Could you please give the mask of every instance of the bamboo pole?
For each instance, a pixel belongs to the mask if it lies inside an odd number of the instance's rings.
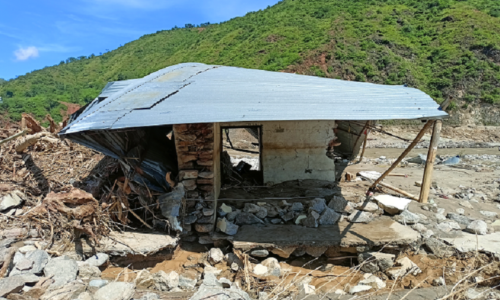
[[[28,130],[24,130],[20,132],[9,137],[5,139],[0,141],[0,145],[7,142],[11,140],[13,140],[29,132]]]
[[[442,124],[442,120],[435,120],[434,124],[431,141],[429,147],[424,172],[420,193],[419,201],[422,203],[427,203],[431,184],[432,180],[433,168],[435,161],[438,146]]]
[[[388,184],[383,182],[378,182],[379,185],[392,190],[403,195],[405,195],[404,196],[416,201],[420,201],[419,200],[416,196],[405,191]]]
[[[428,128],[435,122],[433,120],[429,120],[424,126],[412,142],[408,147],[388,169],[376,180],[375,181],[370,188],[371,189],[376,187],[376,185],[380,183],[391,171],[397,167],[397,166],[409,152],[413,149],[423,136]]]
[[[369,131],[368,129],[367,129],[364,139],[362,150],[362,153],[361,151],[359,162],[361,162],[364,155],[367,142],[367,138]]]

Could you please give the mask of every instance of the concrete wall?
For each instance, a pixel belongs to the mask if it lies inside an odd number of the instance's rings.
[[[335,121],[274,121],[272,122],[238,122],[222,123],[214,127],[239,126],[262,126],[262,160],[264,183],[279,183],[284,181],[300,179],[314,179],[334,181],[335,177],[334,162],[325,155],[328,143],[335,135],[333,131],[335,127]],[[220,142],[220,130],[216,130],[214,142]]]

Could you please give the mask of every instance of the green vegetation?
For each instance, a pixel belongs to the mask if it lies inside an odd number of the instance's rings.
[[[57,120],[61,119],[59,112],[65,108],[61,101],[85,105],[100,93],[106,82],[141,77],[167,66],[183,62],[199,62],[278,71],[283,70],[311,75],[388,84],[406,84],[423,90],[439,102],[451,96],[462,105],[454,105],[458,109],[484,102],[500,105],[500,3],[496,0],[285,0],[271,7],[219,24],[204,24],[200,27],[189,24],[184,27],[146,35],[113,51],[97,56],[70,58],[55,66],[32,72],[0,85],[0,95],[5,100],[0,106],[16,121],[22,112],[30,112],[41,119],[48,112]]]

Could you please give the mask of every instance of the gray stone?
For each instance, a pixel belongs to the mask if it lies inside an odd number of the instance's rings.
[[[1,240],[0,241],[0,248],[5,248],[10,247],[14,242],[15,244],[16,239],[14,238],[5,238]]]
[[[395,220],[400,223],[404,225],[410,225],[415,224],[419,222],[421,218],[417,215],[407,210],[404,210],[401,214],[394,217],[392,218]]]
[[[466,226],[470,224],[471,222],[471,220],[467,217],[463,215],[457,213],[453,213],[451,212],[447,214],[447,218],[454,221],[458,223]]]
[[[453,256],[452,255],[456,252],[454,252],[453,248],[447,245],[442,241],[436,238],[431,237],[426,239],[424,244],[425,248],[435,255],[440,258]]]
[[[192,224],[196,222],[198,218],[197,217],[195,214],[191,214],[184,217],[184,224],[188,225]]]
[[[98,279],[94,280],[91,280],[89,283],[89,287],[93,287],[100,288],[106,285],[107,283],[108,285],[108,281],[106,280],[99,280],[101,279],[97,280]]]
[[[251,203],[245,203],[243,211],[248,213],[252,213],[254,214],[259,212],[261,207],[255,204]]]
[[[0,199],[0,211],[4,211],[18,206],[21,205],[26,197],[23,193],[17,190],[15,190],[9,194],[4,196]]]
[[[370,212],[375,212],[379,210],[379,205],[373,202],[361,202],[363,203],[359,203],[356,207],[356,209],[363,211]]]
[[[481,220],[474,220],[476,221],[472,221],[466,228],[465,231],[475,234],[484,235],[488,233],[488,230],[487,223]]]
[[[212,224],[215,218],[215,216],[213,215],[211,216],[205,216],[198,218],[197,223],[200,224]]]
[[[215,278],[211,278],[210,282],[204,282],[207,280],[204,280],[202,285],[198,289],[196,293],[189,299],[191,300],[214,299],[229,299],[252,300],[247,293],[239,289],[238,289],[236,285],[232,285],[228,288],[224,288],[222,283]]]
[[[183,275],[180,275],[179,278],[179,287],[184,290],[194,290],[196,287],[197,281],[196,279],[192,279]]]
[[[59,287],[64,285],[75,280],[77,276],[78,270],[78,266],[76,261],[69,259],[64,256],[52,259],[47,263],[47,264],[43,270],[46,277],[53,276],[54,283],[51,285],[54,287]]]
[[[314,228],[318,227],[318,222],[316,218],[313,216],[311,215],[301,220],[302,225],[306,227]]]
[[[280,224],[282,221],[282,219],[281,219],[275,218],[277,219],[272,219],[269,221],[273,224]]]
[[[224,255],[222,251],[218,248],[211,248],[208,254],[208,258],[210,262],[210,263],[215,264],[219,263],[224,259]]]
[[[111,282],[98,290],[94,295],[94,300],[127,300],[131,299],[134,293],[135,286],[131,283],[123,282]]]
[[[40,300],[63,300],[74,299],[85,291],[85,286],[83,283],[76,281],[69,283],[60,287],[55,287],[51,286],[40,298]],[[109,300],[108,298],[105,300]]]
[[[239,228],[239,226],[232,223],[228,221],[224,218],[219,218],[217,222],[217,229],[222,232],[229,235],[235,235],[237,232]]]
[[[447,220],[446,216],[445,216],[441,214],[437,214],[436,212],[435,217],[438,222],[442,221],[446,221]]]
[[[372,213],[355,210],[349,215],[348,220],[353,223],[368,223],[373,220],[373,215]]]
[[[320,214],[315,211],[311,211],[310,214],[314,219],[318,220],[320,216]]]
[[[261,224],[265,223],[263,221],[254,215],[250,213],[246,212],[241,212],[236,216],[235,221],[236,224],[241,226],[242,225],[246,225]]]
[[[156,290],[163,291],[168,291],[178,287],[179,283],[179,274],[174,271],[169,272],[168,274],[163,271],[160,270],[159,272],[153,274],[153,278],[155,282],[154,286]]]
[[[436,227],[440,230],[444,232],[450,232],[454,230],[461,230],[461,228],[459,224],[457,222],[453,221],[444,221],[446,222],[439,223]]]
[[[495,212],[485,211],[480,211],[480,213],[484,216],[488,218],[495,218],[499,215]]]
[[[261,257],[263,258],[268,256],[269,254],[268,250],[264,249],[258,249],[256,250],[252,250],[250,253],[251,256],[257,257]]]
[[[202,224],[196,223],[195,225],[195,229],[197,232],[204,233],[208,233],[212,231],[213,229],[213,225],[209,223],[207,224]]]
[[[460,205],[467,208],[472,209],[473,209],[473,208],[472,204],[468,201],[462,201],[458,204]]]
[[[267,207],[266,205],[267,213],[267,217],[271,218],[275,218],[280,216],[286,212],[283,209],[276,207],[272,205],[268,205]]]
[[[238,256],[237,256],[233,253],[229,253],[227,254],[226,254],[225,258],[228,266],[230,266],[232,270],[237,271],[240,269],[242,269],[244,266],[243,262],[240,260]]]
[[[234,211],[233,211],[227,214],[226,217],[227,220],[233,222],[236,218],[241,212],[240,210],[236,210]]]
[[[386,253],[376,252],[367,252],[358,254],[358,261],[361,265],[360,269],[366,273],[375,273],[379,271],[384,272],[388,269],[392,267],[394,263],[395,255]]]
[[[332,200],[328,203],[328,207],[339,213],[343,213],[348,203],[346,199],[345,201],[345,198],[341,196],[334,196]]]
[[[336,224],[339,220],[341,216],[340,214],[335,211],[335,210],[328,207],[327,207],[321,215],[319,219],[319,224],[322,225],[332,225]]]
[[[16,293],[20,292],[23,288],[25,284],[25,282],[22,278],[21,276],[12,276],[14,277],[9,277],[0,279],[0,297],[5,297],[12,293]]]
[[[262,265],[266,267],[267,267],[268,271],[267,275],[275,276],[279,277],[281,274],[281,267],[277,259],[270,257],[272,258],[268,258],[261,262]]]
[[[203,208],[202,212],[204,216],[212,216],[214,213],[214,209],[212,208]]]
[[[20,271],[25,271],[31,269],[34,263],[33,261],[26,258],[22,258],[15,266],[16,269]]]
[[[314,198],[310,203],[309,209],[311,212],[311,210],[315,211],[320,214],[325,210],[326,206],[325,199],[321,198]]]
[[[145,294],[140,298],[137,300],[161,300],[160,296],[154,293],[147,293]]]
[[[99,267],[103,265],[108,262],[109,258],[109,255],[104,253],[98,253],[94,255],[86,260],[85,263],[89,265]]]
[[[256,213],[255,214],[258,218],[262,219],[266,217],[268,213],[266,208],[262,207],[260,207],[260,210]]]
[[[101,273],[100,269],[98,267],[89,265],[84,263],[79,265],[79,271],[78,276],[82,277],[80,278],[88,279],[98,277],[100,277]]]
[[[282,219],[286,222],[292,220],[294,217],[294,211],[290,211],[288,212],[282,216]]]
[[[294,211],[299,212],[303,210],[303,204],[300,202],[296,202],[292,203],[292,204],[290,208],[290,211]]]
[[[212,244],[214,243],[210,235],[204,235],[199,237],[198,242],[203,245],[207,245]]]
[[[158,197],[158,201],[160,204],[160,208],[163,216],[168,219],[169,222],[172,229],[176,231],[182,231],[181,225],[178,219],[182,205],[182,201],[185,195],[185,191],[184,186],[181,182],[169,193],[163,194]]]
[[[33,245],[26,245],[24,246],[19,248],[18,251],[24,254],[37,250],[37,248]]]
[[[14,268],[9,275],[10,276],[32,273],[33,274],[41,274],[44,268],[47,264],[48,263],[50,258],[46,251],[40,250],[36,250],[26,255],[25,258],[30,260],[33,261],[33,265],[32,265],[31,269],[23,271]],[[14,263],[17,263],[17,259],[20,259],[15,257],[14,259]],[[18,253],[16,253],[16,256],[18,256]]]
[[[309,247],[305,247],[305,252],[310,255],[314,257],[319,257],[325,253],[328,248],[328,247],[325,246],[321,247],[311,246],[307,246]]]
[[[391,268],[386,271],[386,274],[390,276],[390,278],[394,279],[401,278],[405,276],[410,274],[415,276],[416,275],[422,272],[416,264],[411,261],[408,257],[402,257],[396,261],[396,267]]]
[[[462,208],[457,208],[456,211],[458,214],[463,215],[465,214],[465,210]]]
[[[413,225],[412,224],[412,229],[416,230],[417,231],[421,234],[424,234],[428,229],[422,224],[418,223]]]

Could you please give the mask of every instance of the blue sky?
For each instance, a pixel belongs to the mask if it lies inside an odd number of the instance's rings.
[[[46,66],[54,65],[70,57],[86,56],[112,50],[143,35],[171,28],[176,25],[180,27],[187,23],[198,24],[207,22],[216,23],[244,15],[248,12],[264,9],[269,5],[274,5],[279,0],[128,0],[72,0],[68,1],[42,0],[0,0],[0,78],[9,79]]]

